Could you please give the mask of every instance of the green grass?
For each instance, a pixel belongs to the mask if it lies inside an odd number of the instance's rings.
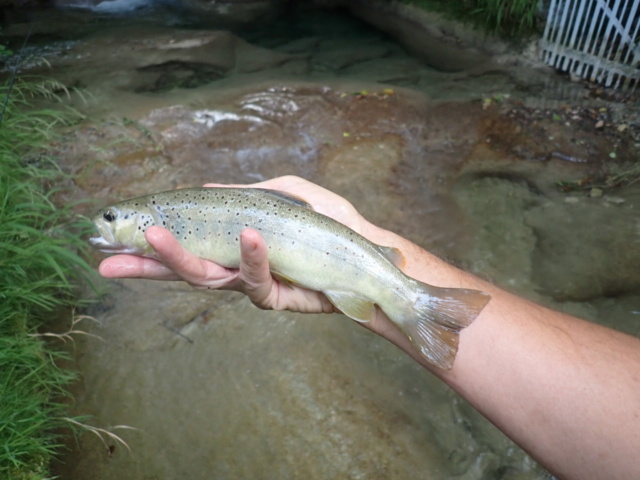
[[[54,129],[74,119],[74,114],[60,108],[34,108],[33,103],[44,98],[54,100],[61,86],[52,81],[20,80],[13,88],[0,128],[0,479],[35,480],[48,478],[48,463],[60,447],[55,431],[63,426],[69,427],[64,402],[68,395],[66,389],[75,376],[59,367],[57,362],[63,356],[39,333],[62,309],[73,307],[77,302],[77,286],[82,277],[89,275],[90,269],[81,256],[86,244],[82,237],[91,226],[73,214],[69,207],[60,208],[53,202],[58,187],[65,177],[48,155],[46,147],[53,137]],[[6,98],[7,85],[0,88],[0,98]]]
[[[457,1],[445,0],[399,0],[403,3],[411,4],[423,9],[440,12],[449,17],[472,24],[490,33],[508,37],[520,37],[534,32],[536,27],[536,16],[538,9],[538,0],[461,0]]]

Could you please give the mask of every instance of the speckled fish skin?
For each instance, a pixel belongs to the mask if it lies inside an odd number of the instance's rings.
[[[366,323],[374,316],[376,304],[399,327],[430,362],[442,368],[451,368],[457,351],[459,331],[474,320],[490,298],[487,294],[474,290],[433,287],[406,276],[394,263],[401,256],[397,250],[376,245],[349,228],[315,211],[303,201],[281,192],[247,188],[191,188],[158,193],[132,199],[104,209],[93,219],[100,236],[89,240],[92,244],[106,253],[124,253],[153,257],[154,252],[144,238],[144,232],[152,225],[162,226],[171,231],[185,248],[197,256],[230,268],[238,268],[240,261],[239,237],[242,229],[251,228],[260,232],[266,241],[271,272],[298,285],[324,293],[337,308],[353,319]]]

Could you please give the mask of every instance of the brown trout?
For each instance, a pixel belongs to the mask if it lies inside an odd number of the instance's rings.
[[[260,232],[266,241],[270,268],[275,276],[309,289],[322,292],[344,314],[360,322],[368,322],[375,313],[376,305],[395,323],[430,362],[444,369],[451,369],[457,351],[459,331],[471,323],[490,299],[489,295],[477,290],[433,287],[405,275],[396,264],[402,257],[398,250],[374,244],[344,225],[316,212],[303,200],[278,191],[247,188],[191,188],[158,193],[136,198],[105,208],[95,217],[94,222],[100,236],[89,239],[95,247],[107,253],[122,253],[153,257],[154,252],[144,237],[145,230],[154,225],[165,227],[193,254],[229,268],[238,268],[240,261],[239,235],[244,228],[251,228]]]

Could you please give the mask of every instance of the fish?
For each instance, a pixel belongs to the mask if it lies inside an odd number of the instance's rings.
[[[445,288],[429,285],[408,276],[401,269],[404,259],[399,249],[375,244],[341,223],[316,211],[304,200],[280,191],[254,188],[211,187],[207,188],[186,188],[150,194],[105,207],[97,213],[93,221],[99,235],[88,239],[93,246],[108,254],[130,254],[154,258],[154,251],[143,235],[150,226],[158,225],[168,229],[187,250],[199,257],[229,268],[238,268],[241,260],[239,242],[240,232],[249,227],[261,233],[267,245],[270,270],[275,277],[288,283],[323,293],[340,312],[359,322],[369,322],[380,308],[430,363],[443,369],[451,369],[458,349],[459,332],[474,320],[490,299],[489,294],[473,289]]]

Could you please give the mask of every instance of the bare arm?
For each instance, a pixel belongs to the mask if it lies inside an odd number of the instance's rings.
[[[297,177],[283,177],[257,185],[301,195],[319,211],[337,219],[376,243],[399,248],[408,260],[405,270],[412,277],[437,286],[473,288],[491,293],[492,299],[472,325],[462,331],[458,354],[453,368],[447,372],[429,365],[395,326],[381,313],[365,326],[394,343],[453,388],[506,434],[558,477],[574,479],[619,479],[640,478],[640,462],[636,459],[640,446],[640,340],[588,322],[544,308],[517,297],[447,264],[403,238],[368,223],[345,199]],[[242,235],[242,265],[240,270],[228,270],[186,253],[166,230],[157,227],[148,230],[147,238],[157,251],[162,262],[130,256],[111,257],[101,263],[100,272],[106,277],[137,277],[187,281],[198,288],[224,288],[242,291],[260,308],[286,309],[303,312],[329,312],[335,309],[321,293],[281,286],[269,273],[266,246],[257,231],[245,230]]]
[[[391,233],[371,227],[374,238],[383,243],[397,247],[406,252],[411,260],[406,269],[409,275],[432,284],[457,287],[476,288],[491,293],[492,299],[472,325],[462,331],[459,351],[453,368],[449,371],[439,370],[424,362],[402,335],[389,331],[383,334],[447,383],[518,444],[558,477],[576,479],[618,479],[640,478],[640,463],[637,456],[640,449],[640,340],[636,338],[566,315],[545,308],[512,295],[445,263],[407,241]]]

